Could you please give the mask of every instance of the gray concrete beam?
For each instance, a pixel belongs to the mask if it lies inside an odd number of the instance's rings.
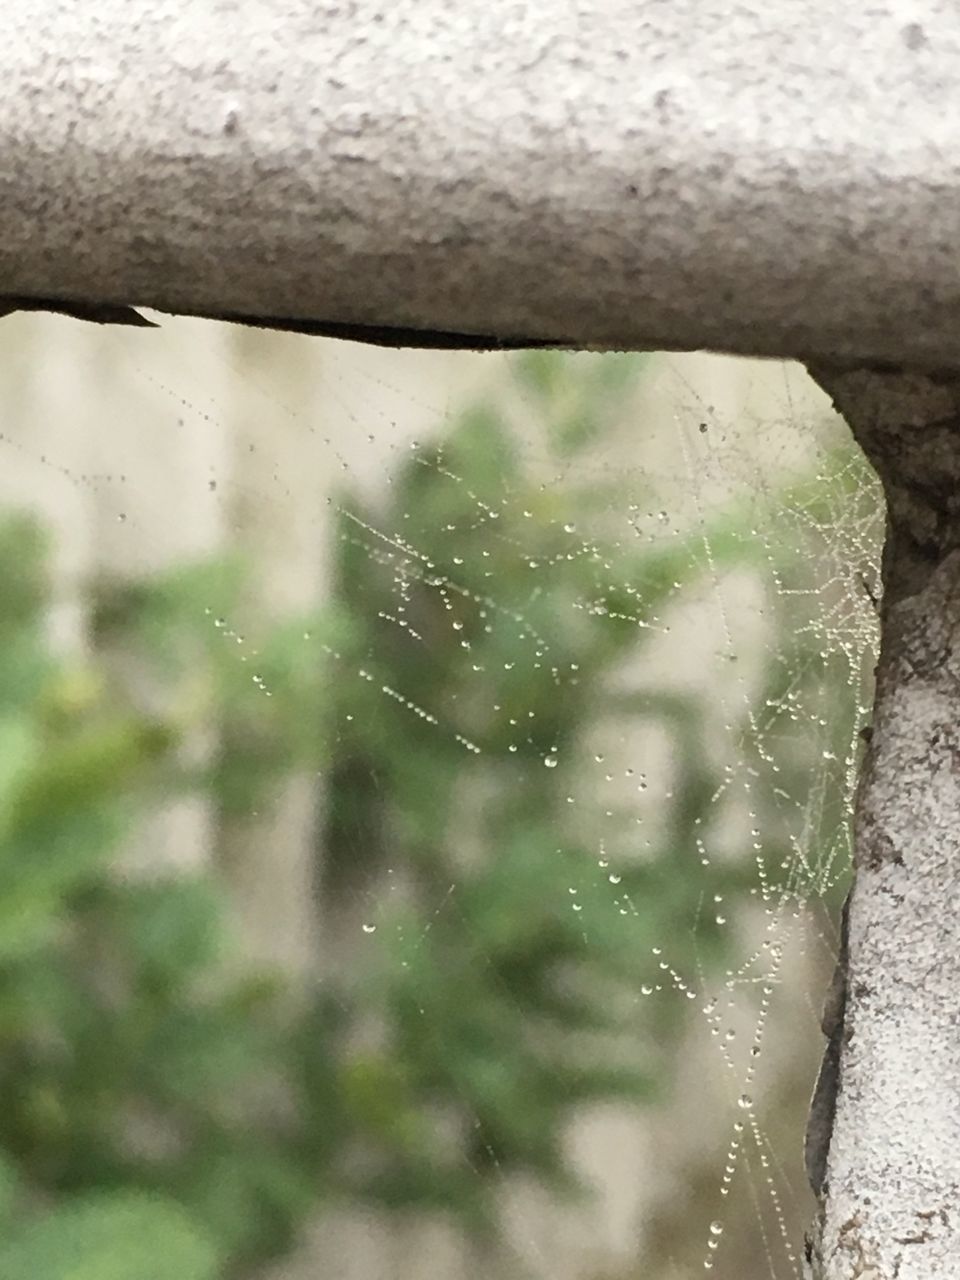
[[[868,7],[827,0],[565,0],[224,0],[186,5],[172,0],[19,0],[5,9],[0,61],[0,292],[6,295],[152,306],[183,313],[276,318],[612,347],[693,348],[942,367],[960,365],[960,14],[950,0],[877,0]]]

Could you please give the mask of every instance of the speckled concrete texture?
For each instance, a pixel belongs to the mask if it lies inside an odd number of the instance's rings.
[[[390,0],[204,0],[16,0],[5,7],[0,62],[0,294],[144,304],[193,313],[288,317],[617,346],[685,348],[956,366],[960,363],[960,11],[952,0],[877,0],[868,7],[815,0],[591,0]]]

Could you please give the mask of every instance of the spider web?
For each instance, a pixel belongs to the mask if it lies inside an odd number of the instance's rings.
[[[326,763],[274,781],[269,814],[254,808],[238,826],[256,846],[234,888],[251,950],[287,968],[347,976],[378,950],[380,970],[417,964],[452,917],[469,930],[468,888],[499,853],[483,833],[507,786],[523,831],[525,794],[544,807],[537,830],[563,831],[564,859],[550,910],[580,917],[581,959],[606,963],[615,939],[629,968],[595,989],[614,1022],[599,1033],[612,1059],[641,1060],[659,1081],[656,1103],[612,1097],[569,1106],[563,1155],[592,1194],[574,1203],[545,1188],[491,1141],[473,1176],[500,1179],[498,1253],[472,1254],[457,1231],[430,1237],[433,1259],[386,1219],[340,1217],[304,1246],[315,1263],[340,1232],[343,1277],[488,1275],[661,1280],[706,1272],[757,1279],[799,1276],[799,1241],[813,1207],[800,1162],[805,1107],[820,1053],[819,1004],[837,942],[833,914],[850,863],[850,818],[877,634],[881,495],[845,431],[799,367],[701,356],[465,355],[388,352],[163,318],[159,334],[87,329],[58,318],[29,316],[7,322],[3,504],[30,507],[55,530],[53,640],[66,651],[94,649],[89,585],[100,578],[139,579],[236,548],[257,570],[236,613],[197,599],[196,614],[245,680],[241,702],[252,726],[279,693],[254,636],[267,625],[341,599],[372,612],[362,637],[302,627],[292,663],[318,663],[335,687],[335,742],[344,748],[340,775]],[[443,865],[411,862],[385,772],[406,721],[431,762],[457,773],[456,833],[443,832]],[[198,800],[171,803],[143,833],[135,857],[197,867],[211,860],[217,815]],[[326,835],[320,950],[302,903],[317,887],[296,881]],[[276,899],[262,864],[279,831],[300,833],[301,862],[276,873]],[[662,853],[681,831],[683,902],[655,907],[673,892]],[[362,800],[359,813],[333,812],[331,795]],[[358,727],[375,725],[384,741],[378,758]],[[349,791],[350,751],[367,773]],[[212,729],[195,731],[201,760]]]

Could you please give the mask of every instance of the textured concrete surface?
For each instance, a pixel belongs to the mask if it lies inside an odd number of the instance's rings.
[[[712,0],[527,0],[236,0],[187,5],[169,0],[20,0],[6,7],[0,61],[0,293],[148,305],[194,313],[285,317],[601,344],[960,364],[960,15],[951,0],[878,0],[867,8],[823,0],[757,0],[731,5]]]
[[[960,856],[960,517],[960,378],[859,370],[844,373],[815,367],[816,376],[845,417],[882,480],[887,500],[888,534],[884,557],[880,649],[871,735],[865,749],[855,812],[855,878],[850,901],[845,1004],[839,1034],[840,1082],[826,1163],[826,1193],[810,1242],[815,1280],[943,1280],[957,1276],[960,1251],[960,1036],[957,1007],[960,914],[957,909]]]

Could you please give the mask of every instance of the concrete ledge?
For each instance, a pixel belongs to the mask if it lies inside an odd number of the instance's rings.
[[[688,348],[941,366],[960,366],[960,17],[950,0],[879,0],[866,9],[825,0],[593,0],[590,6],[543,0],[238,0],[188,5],[170,0],[18,0],[5,15],[0,61],[0,294],[149,306],[193,314],[283,317],[449,334],[619,347]]]

